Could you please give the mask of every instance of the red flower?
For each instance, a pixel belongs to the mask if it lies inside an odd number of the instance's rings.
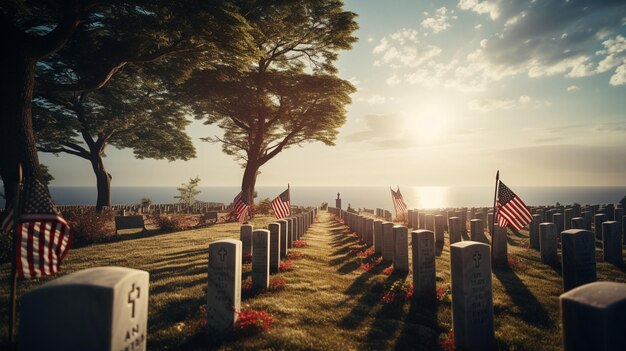
[[[387,267],[389,268],[385,268],[382,273],[385,275],[390,276],[393,272],[393,267]]]
[[[246,278],[248,279],[243,280],[241,284],[242,288],[242,291],[247,292],[247,291],[251,291],[253,286],[252,279],[251,277]]]
[[[237,313],[238,317],[237,321],[235,325],[235,330],[244,334],[251,334],[263,331],[267,331],[270,327],[274,320],[272,315],[267,312],[263,310],[255,310],[251,308],[246,308]]]
[[[304,240],[297,240],[292,242],[294,243],[292,244],[294,248],[300,248],[305,247],[307,246],[307,242]]]
[[[251,264],[252,262],[252,255],[251,253],[247,253],[249,254],[242,255],[242,264]]]
[[[383,296],[381,297],[381,301],[386,304],[401,303],[406,301],[412,297],[414,292],[414,285],[400,280],[396,280],[391,286],[388,291],[384,292]]]
[[[292,252],[287,255],[287,258],[291,260],[295,260],[302,259],[303,257],[302,253],[296,252]]]
[[[279,271],[282,272],[286,272],[291,270],[292,268],[293,263],[292,260],[288,259],[280,262],[279,267]]]
[[[444,351],[454,351],[455,349],[455,342],[454,333],[455,332],[451,331],[447,334],[445,334],[439,338],[440,349]]]
[[[283,279],[279,278],[275,278],[271,280],[269,284],[269,290],[271,291],[275,291],[283,289],[285,286],[285,282]]]

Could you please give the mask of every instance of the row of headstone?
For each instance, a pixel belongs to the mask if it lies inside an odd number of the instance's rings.
[[[121,216],[141,214],[155,214],[178,213],[187,213],[200,214],[205,213],[208,211],[222,211],[226,209],[226,207],[223,203],[211,202],[197,201],[192,204],[177,203],[157,204],[152,204],[147,206],[143,206],[139,204],[121,204],[105,207],[104,210],[112,210]],[[62,206],[57,206],[60,212],[69,212],[67,211],[82,213],[95,210],[95,206],[89,205],[60,205]]]

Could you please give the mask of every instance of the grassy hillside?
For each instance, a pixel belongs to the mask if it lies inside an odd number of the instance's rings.
[[[389,274],[383,263],[366,272],[360,264],[373,258],[360,258],[365,247],[354,234],[348,232],[343,225],[332,221],[329,214],[321,212],[318,220],[304,237],[308,246],[291,250],[303,256],[293,260],[292,270],[277,274],[286,284],[282,289],[255,294],[245,293],[241,304],[271,313],[275,321],[269,331],[252,336],[233,334],[219,340],[210,340],[202,325],[207,266],[207,245],[214,240],[239,237],[239,226],[235,223],[214,225],[203,229],[137,238],[92,246],[71,250],[65,260],[61,275],[89,267],[112,265],[141,269],[150,272],[150,288],[148,349],[153,350],[202,350],[208,347],[226,349],[309,349],[332,350],[365,349],[437,349],[452,327],[451,319],[449,249],[447,242],[441,255],[437,257],[437,285],[442,295],[436,305],[425,305],[417,301],[385,305],[381,298],[395,280],[410,280],[410,276]],[[530,350],[559,350],[561,345],[559,321],[558,297],[561,292],[560,267],[541,264],[538,252],[527,248],[527,237],[513,234],[509,238],[510,267],[494,269],[493,279],[496,337],[499,349]],[[1,287],[0,325],[3,341],[7,334],[8,264],[0,267]],[[626,282],[625,270],[598,261],[599,279]],[[19,283],[19,294],[43,283],[51,278]],[[275,219],[268,217],[254,219],[254,227],[264,228]],[[244,280],[250,275],[251,267],[244,264]]]

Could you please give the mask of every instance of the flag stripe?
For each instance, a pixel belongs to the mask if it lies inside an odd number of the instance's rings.
[[[393,202],[396,215],[407,212],[408,207],[407,206],[403,199],[403,198],[398,186],[398,188],[397,192],[390,188],[391,192]]]
[[[498,187],[497,206],[497,222],[500,227],[505,227],[510,225],[516,229],[520,230],[531,222],[532,218],[530,211],[523,201],[504,184],[505,183],[500,182]]]
[[[283,192],[271,202],[271,206],[277,219],[281,219],[286,217],[290,215],[291,213],[290,197],[289,188]]]

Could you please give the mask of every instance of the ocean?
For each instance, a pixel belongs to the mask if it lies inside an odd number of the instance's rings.
[[[292,205],[311,206],[318,206],[325,202],[334,207],[338,192],[342,200],[342,207],[346,208],[348,204],[355,208],[373,208],[393,209],[389,187],[379,186],[291,186],[291,201]],[[401,187],[401,192],[409,208],[483,207],[493,206],[494,187]],[[521,186],[511,188],[528,205],[553,205],[558,202],[563,205],[577,203],[582,204],[616,204],[626,195],[626,186],[616,187],[525,187]],[[112,187],[112,204],[135,204],[140,202],[141,198],[150,198],[153,203],[175,203],[176,187]],[[96,198],[96,187],[70,187],[50,186],[50,192],[57,205],[94,205]],[[229,204],[240,190],[238,186],[225,186],[221,187],[200,187],[201,193],[197,196],[197,200]],[[257,201],[264,198],[274,199],[286,188],[278,186],[258,186],[257,191]],[[0,206],[4,207],[4,200],[0,198]]]

